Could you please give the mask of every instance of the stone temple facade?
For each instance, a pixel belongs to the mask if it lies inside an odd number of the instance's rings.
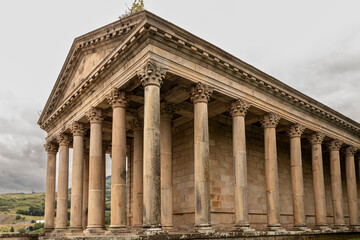
[[[140,11],[75,39],[38,123],[47,133],[45,148],[47,152],[47,165],[45,211],[45,236],[86,236],[148,236],[153,234],[170,236],[182,233],[191,238],[192,234],[223,237],[225,232],[233,236],[317,234],[329,232],[355,233],[359,228],[359,209],[357,175],[359,168],[357,153],[360,143],[360,124],[350,119],[205,41],[147,11]],[[111,220],[109,228],[105,228],[105,154],[111,155]],[[68,187],[72,188],[70,227],[67,227]],[[72,172],[69,172],[69,148],[73,149]],[[58,182],[56,218],[55,213],[55,189],[56,177]],[[68,184],[69,173],[72,175],[72,185]]]

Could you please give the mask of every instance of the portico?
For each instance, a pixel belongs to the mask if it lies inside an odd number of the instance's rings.
[[[181,231],[211,234],[222,231],[251,234],[257,231],[267,231],[281,235],[288,231],[309,232],[316,230],[320,232],[358,230],[357,187],[355,157],[360,146],[360,125],[210,44],[146,11],[141,11],[76,39],[39,121],[39,125],[48,133],[45,146],[48,153],[45,212],[45,228],[53,234],[76,234],[87,236],[99,234],[164,234]],[[107,230],[103,218],[105,209],[104,184],[104,155],[111,152],[111,220]],[[66,229],[69,151],[73,147],[73,155],[70,230]],[[56,224],[54,219],[56,151],[59,151],[58,197]],[[103,147],[105,142],[110,142],[111,151]]]

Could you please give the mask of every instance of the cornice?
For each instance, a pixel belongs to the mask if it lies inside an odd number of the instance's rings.
[[[126,52],[138,37],[147,33],[151,36],[158,36],[163,38],[170,43],[174,43],[181,48],[185,48],[189,51],[200,56],[205,60],[212,62],[214,66],[223,71],[232,74],[237,78],[247,82],[276,96],[280,99],[297,106],[302,109],[327,121],[335,124],[354,133],[359,136],[360,134],[360,124],[298,91],[252,66],[246,63],[226,52],[186,31],[151,13],[143,11],[144,18],[138,23],[118,46],[91,72],[81,85],[70,94],[63,104],[50,115],[43,119],[43,112],[38,123],[44,130],[47,125],[83,93],[83,91],[96,81],[101,74],[122,54]],[[82,44],[77,45],[79,48],[96,44],[97,41],[90,38]],[[115,34],[109,31],[105,36]]]

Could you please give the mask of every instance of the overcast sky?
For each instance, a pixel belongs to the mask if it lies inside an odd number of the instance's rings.
[[[359,122],[360,118],[359,96],[360,86],[360,1],[303,1],[285,1],[195,0],[168,1],[164,0],[144,0],[146,9],[204,39],[315,99]],[[43,148],[45,134],[36,123],[50,93],[70,48],[74,38],[116,20],[127,10],[125,4],[131,6],[133,0],[108,0],[104,1],[84,0],[41,0],[0,0],[0,7],[0,179],[0,193],[9,192],[45,192],[46,154]],[[109,164],[106,172],[110,173]]]

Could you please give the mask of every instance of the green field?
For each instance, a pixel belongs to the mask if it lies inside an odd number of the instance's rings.
[[[0,232],[9,232],[12,226],[13,226],[15,230],[22,227],[32,225],[34,224],[30,224],[31,220],[42,220],[44,216],[31,216],[20,214],[15,214],[19,210],[27,211],[31,206],[42,206],[45,197],[44,193],[34,193],[30,194],[16,193],[10,194],[0,194]]]

